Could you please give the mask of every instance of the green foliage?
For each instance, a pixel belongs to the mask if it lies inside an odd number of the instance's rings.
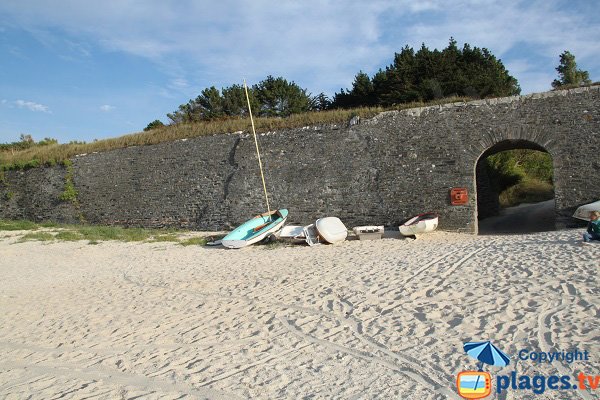
[[[5,220],[0,220],[0,231],[14,231],[27,230],[34,231],[40,228],[46,228],[44,231],[25,234],[19,241],[37,240],[42,241],[78,241],[87,240],[91,244],[98,244],[99,242],[111,240],[125,242],[171,242],[180,244],[184,246],[195,245],[205,245],[208,240],[204,237],[189,237],[189,233],[185,232],[180,232],[168,229],[158,229],[126,228],[114,226],[70,225],[63,225],[52,223],[42,223],[40,224],[24,220],[15,221]],[[185,237],[180,238],[181,234]]]
[[[5,143],[0,144],[0,152],[12,152],[19,151],[27,149],[38,146],[46,146],[59,144],[57,140],[52,138],[46,138],[36,143],[31,135],[21,134],[19,142]]]
[[[51,138],[44,138],[44,139],[38,142],[37,145],[39,146],[43,146],[54,145],[58,144],[58,140]]]
[[[244,86],[235,84],[233,85],[222,89],[223,103],[223,109],[226,116],[233,117],[248,117],[248,107]],[[258,110],[260,106],[254,92],[249,87],[248,93],[252,110]]]
[[[167,234],[160,234],[153,237],[152,237],[151,241],[154,242],[179,242],[179,240],[176,234],[174,233],[171,233]]]
[[[244,87],[240,85],[234,85],[224,88],[220,91],[214,86],[204,89],[199,96],[185,104],[180,105],[178,110],[166,115],[174,124],[216,120],[231,117],[245,117],[248,113],[248,107]],[[285,78],[268,76],[266,79],[248,89],[249,96],[252,109],[256,116],[265,117],[284,117],[312,110],[316,101],[303,89],[293,82],[288,82]]]
[[[586,71],[577,69],[577,65],[575,60],[575,56],[568,51],[565,50],[560,56],[560,62],[556,69],[559,75],[559,79],[555,79],[552,83],[552,87],[556,89],[566,86],[573,86],[586,85],[591,83],[588,72]]]
[[[39,225],[33,222],[25,220],[0,220],[0,231],[8,231],[31,230],[39,229]]]
[[[502,190],[519,182],[524,179],[534,179],[552,184],[553,174],[553,165],[551,156],[547,153],[541,151],[522,149],[503,151],[487,157],[488,166],[492,169],[501,180],[504,185],[501,186]]]
[[[164,125],[161,121],[157,119],[149,123],[144,129],[144,131],[150,131],[150,130],[164,127]]]
[[[332,103],[328,96],[326,96],[322,91],[320,94],[312,98],[312,104],[311,108],[314,110],[319,111],[323,111],[328,110],[331,106]]]
[[[50,241],[55,240],[55,236],[51,233],[47,232],[33,232],[25,235],[19,240],[19,242],[32,241]]]
[[[359,71],[353,82],[352,89],[348,91],[341,89],[340,93],[336,93],[332,104],[336,107],[341,108],[354,108],[362,105],[369,106],[376,104],[376,98],[374,84],[366,73]]]
[[[206,245],[207,241],[207,239],[202,237],[197,237],[193,238],[189,238],[182,241],[179,243],[183,246],[187,246],[194,245],[202,246]]]
[[[342,90],[334,96],[332,108],[347,108],[361,106],[385,106],[420,101],[429,101],[450,96],[466,96],[472,98],[499,97],[520,94],[520,88],[515,78],[509,75],[501,61],[497,59],[486,48],[482,49],[465,44],[462,50],[458,48],[455,40],[451,38],[448,47],[440,51],[436,49],[432,51],[423,44],[417,52],[407,46],[394,56],[393,63],[383,70],[379,70],[371,79],[362,71],[357,74],[351,90]]]
[[[65,201],[71,202],[77,206],[78,205],[77,196],[78,193],[74,186],[73,179],[74,172],[72,162],[69,160],[64,160],[63,163],[66,167],[65,182],[64,190],[59,197],[60,200]]]
[[[77,199],[77,194],[78,194],[72,182],[66,182],[64,190],[59,197],[60,200],[75,203]]]
[[[253,87],[253,90],[260,105],[258,116],[275,117],[286,117],[292,114],[296,114],[309,111],[311,108],[311,99],[309,95],[306,91],[293,82],[289,82],[285,79],[280,77],[276,78],[270,76]]]
[[[524,179],[515,185],[508,188],[499,195],[499,202],[501,207],[510,207],[525,203],[534,203],[554,199],[554,192],[553,185],[549,183],[540,181],[536,179]]]
[[[492,183],[496,185],[496,189],[500,193],[499,198],[502,207],[508,207],[527,202],[537,202],[552,199],[554,195],[553,190],[553,166],[551,157],[548,153],[532,150],[518,149],[516,150],[504,151],[490,156],[485,160],[488,174]]]

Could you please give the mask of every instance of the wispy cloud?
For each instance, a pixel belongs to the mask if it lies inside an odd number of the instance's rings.
[[[38,112],[51,113],[51,112],[48,106],[29,101],[21,100],[17,100],[13,102],[17,107],[27,109],[34,112]]]
[[[100,110],[104,112],[109,112],[113,111],[116,107],[111,105],[102,105],[101,107],[100,105]]]
[[[600,12],[598,2],[573,2],[565,0],[509,0],[501,2],[486,0],[431,0],[416,2],[412,0],[334,1],[308,0],[297,2],[224,0],[207,6],[201,2],[183,2],[172,0],[146,0],[141,8],[137,1],[109,0],[99,3],[67,1],[22,0],[0,4],[0,14],[8,15],[11,21],[33,29],[58,29],[101,46],[106,50],[124,52],[149,59],[165,71],[172,79],[165,90],[186,91],[190,88],[213,85],[220,87],[238,82],[244,77],[250,82],[264,78],[267,74],[280,75],[293,80],[312,91],[331,91],[348,86],[359,69],[371,73],[392,62],[394,51],[399,51],[406,43],[417,48],[424,42],[428,47],[444,48],[452,35],[460,43],[466,42],[479,47],[486,47],[506,62],[514,58],[533,57],[545,60],[546,66],[537,66],[522,77],[517,76],[525,92],[539,84],[529,85],[530,77],[536,81],[551,74],[561,52],[567,48],[576,54],[578,61],[589,69],[600,71],[600,63],[596,56],[600,51],[600,26],[592,16]],[[90,47],[75,45],[74,50],[86,55]],[[534,50],[529,54],[518,54],[522,45]]]

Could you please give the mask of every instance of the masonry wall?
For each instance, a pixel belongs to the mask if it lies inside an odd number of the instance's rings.
[[[374,118],[352,126],[319,126],[261,134],[259,139],[272,208],[289,208],[289,222],[306,224],[321,216],[339,216],[348,227],[365,224],[395,225],[417,213],[435,211],[440,213],[440,229],[475,233],[477,229],[477,190],[475,171],[478,158],[487,151],[530,143],[547,150],[553,156],[557,212],[560,228],[576,222],[569,218],[576,206],[600,199],[600,86],[572,90],[382,113]],[[247,134],[216,135],[148,146],[133,147],[73,158],[74,183],[78,192],[78,206],[58,200],[64,187],[65,167],[58,167],[6,172],[0,187],[0,218],[22,218],[73,222],[82,218],[91,223],[154,227],[182,227],[196,229],[228,229],[266,209],[252,137]],[[467,206],[450,206],[449,189],[453,187],[468,187],[470,198]]]

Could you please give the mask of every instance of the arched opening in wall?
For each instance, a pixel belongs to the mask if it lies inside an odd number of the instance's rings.
[[[555,212],[552,157],[543,147],[525,140],[505,140],[493,146],[484,152],[477,161],[476,170],[478,234],[523,233],[550,231],[555,229]]]

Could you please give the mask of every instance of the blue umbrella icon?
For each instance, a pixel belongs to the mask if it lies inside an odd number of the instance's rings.
[[[477,359],[479,362],[479,371],[483,371],[483,364],[486,364],[503,367],[508,365],[510,361],[508,356],[489,341],[483,342],[469,342],[464,344],[463,347],[466,353],[473,358]],[[480,377],[478,376],[474,386],[476,389]]]
[[[483,342],[469,342],[464,344],[463,347],[466,353],[470,356],[480,361],[479,369],[481,372],[484,363],[489,365],[503,367],[508,365],[510,361],[508,356],[489,341]]]

